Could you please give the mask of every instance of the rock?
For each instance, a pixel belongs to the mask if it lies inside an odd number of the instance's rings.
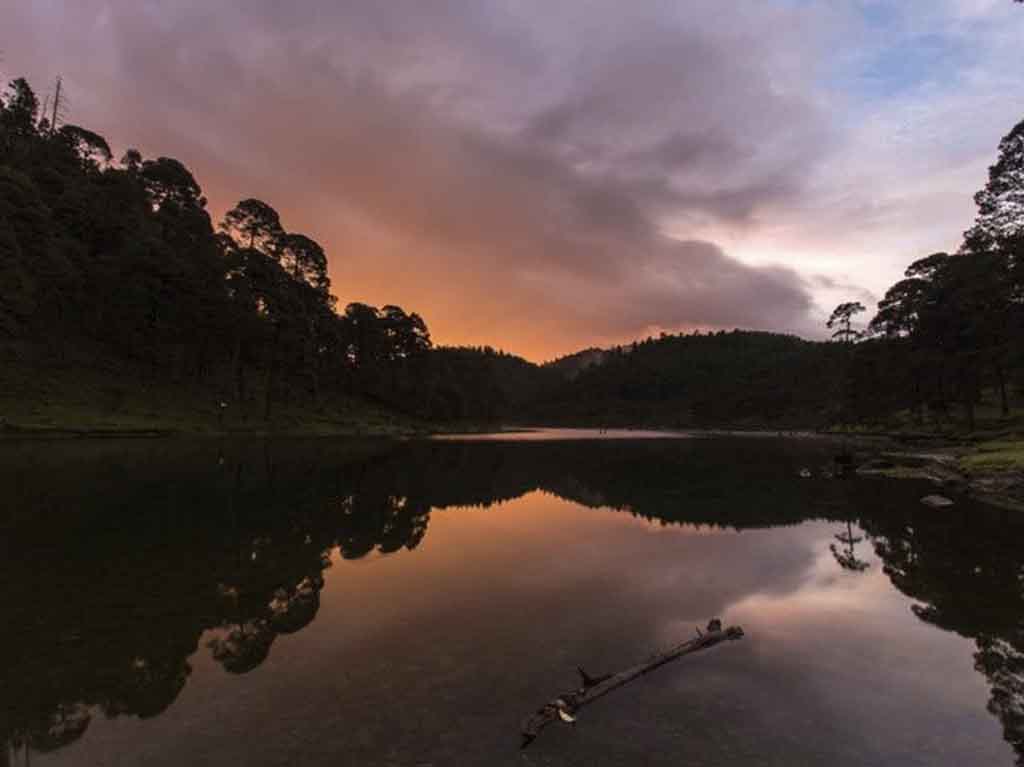
[[[933,494],[921,498],[922,503],[932,508],[945,508],[953,506],[954,502],[950,499],[940,495]]]

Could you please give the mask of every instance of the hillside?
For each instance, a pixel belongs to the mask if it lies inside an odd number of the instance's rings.
[[[581,373],[591,367],[603,364],[615,352],[598,348],[592,347],[564,356],[543,364],[542,367],[557,374],[560,379],[573,379]]]
[[[844,345],[804,341],[796,337],[762,332],[735,331],[701,335],[667,335],[606,352],[602,362],[581,368],[576,375],[562,382],[549,396],[531,403],[528,417],[546,423],[608,425],[650,425],[680,427],[725,426],[777,426],[810,427],[827,425],[837,416]]]

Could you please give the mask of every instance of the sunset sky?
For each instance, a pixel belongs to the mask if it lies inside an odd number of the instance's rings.
[[[856,298],[871,306],[912,259],[957,247],[1001,136],[1024,117],[1024,7],[1004,0],[392,0],[0,0],[0,69],[6,79],[24,74],[43,98],[61,73],[70,99],[68,119],[104,134],[119,155],[127,146],[184,161],[205,189],[215,219],[241,197],[259,197],[277,207],[287,228],[314,236],[328,249],[333,290],[341,302],[397,303],[424,316],[437,343],[491,344],[539,361],[587,346],[611,344],[670,330],[744,327],[821,336],[824,319],[837,301]]]

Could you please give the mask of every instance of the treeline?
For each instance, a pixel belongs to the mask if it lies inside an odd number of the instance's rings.
[[[105,138],[79,125],[53,125],[40,111],[38,98],[25,79],[18,79],[0,99],[0,355],[8,369],[99,370],[108,378],[127,376],[126,386],[144,387],[150,383],[186,389],[205,402],[255,420],[269,419],[279,405],[316,411],[343,397],[371,399],[388,408],[432,419],[477,418],[493,414],[504,404],[486,355],[433,349],[428,328],[420,315],[390,304],[381,308],[354,302],[339,311],[332,293],[324,248],[307,234],[287,230],[274,207],[258,199],[243,199],[215,226],[199,184],[184,163],[169,157],[147,158],[130,149],[116,162]]]

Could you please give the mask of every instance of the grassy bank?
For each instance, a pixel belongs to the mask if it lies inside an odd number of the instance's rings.
[[[453,427],[412,418],[358,397],[334,397],[322,403],[281,401],[273,404],[269,418],[263,418],[263,402],[260,396],[239,404],[203,388],[176,382],[140,378],[136,371],[115,368],[100,370],[84,368],[57,371],[47,368],[12,367],[0,372],[0,437],[166,436],[176,434],[210,435],[223,434],[266,434],[407,436],[447,430]]]
[[[973,446],[970,451],[961,457],[960,464],[965,471],[972,472],[994,472],[1011,470],[1024,471],[1024,438],[1018,437],[1013,439],[1005,439],[986,441]]]

